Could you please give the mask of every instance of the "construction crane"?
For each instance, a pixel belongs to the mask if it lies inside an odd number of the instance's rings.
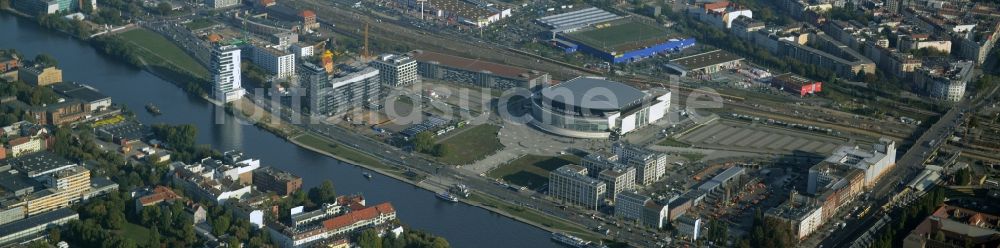
[[[363,40],[363,45],[362,58],[367,61],[370,57],[369,46],[368,36],[369,30],[369,24],[367,21],[365,24],[365,28],[363,36],[364,42]]]
[[[328,49],[323,53],[322,58],[322,65],[325,70],[328,74],[332,74],[336,73],[335,61],[335,57],[338,57],[344,54],[342,53],[337,51],[333,51]]]

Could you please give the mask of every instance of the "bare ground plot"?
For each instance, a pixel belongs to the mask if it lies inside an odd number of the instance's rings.
[[[552,156],[526,155],[488,172],[489,177],[501,179],[507,182],[527,187],[531,189],[536,190],[547,183],[549,174],[551,171],[568,164],[578,164],[582,158],[572,155],[564,155],[556,157]]]
[[[746,151],[783,154],[794,152],[806,152],[822,156],[829,153],[842,144],[846,143],[846,139],[819,134],[809,133],[793,130],[763,125],[752,125],[741,122],[722,120],[701,127],[686,134],[676,138],[677,141],[689,144],[695,147],[716,149]]]

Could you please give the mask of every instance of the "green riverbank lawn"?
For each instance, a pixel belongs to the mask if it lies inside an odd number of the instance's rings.
[[[193,58],[186,53],[179,47],[164,37],[149,30],[143,29],[134,29],[120,34],[121,38],[140,48],[141,56],[147,63],[158,64],[169,64],[202,78],[208,78],[209,73],[207,69],[202,66]]]
[[[480,126],[469,127],[465,130],[457,130],[453,132],[459,132],[438,142],[438,143],[447,145],[450,151],[438,160],[444,164],[458,165],[467,164],[486,157],[503,148],[497,135],[501,127],[493,125],[478,125]]]

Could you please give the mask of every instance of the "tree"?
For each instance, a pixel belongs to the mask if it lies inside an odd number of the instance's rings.
[[[172,8],[173,8],[171,4],[167,2],[159,2],[161,3],[157,4],[157,10],[161,15],[165,15],[169,14],[172,10]]]
[[[958,170],[955,175],[955,184],[958,185],[962,186],[966,186],[970,184],[972,180],[972,177],[971,172],[969,168],[965,168]]]
[[[44,66],[58,66],[58,62],[55,58],[48,54],[42,53],[40,54],[39,54],[34,58],[34,62],[40,64]]]
[[[308,195],[310,200],[314,203],[319,204],[328,203],[332,203],[336,201],[336,194],[335,189],[333,183],[329,180],[325,180],[320,186],[311,188]]]
[[[51,244],[56,244],[61,241],[61,239],[60,232],[58,228],[49,228],[48,233],[48,239]]]
[[[450,151],[449,146],[445,144],[436,144],[433,149],[432,154],[433,156],[438,157],[442,157],[447,156]]]
[[[150,229],[150,233],[148,238],[146,247],[151,248],[159,248],[162,246],[161,243],[161,233],[160,235],[159,230],[156,226],[152,226]]]
[[[212,233],[217,236],[223,235],[226,231],[230,229],[230,224],[231,220],[229,214],[222,214],[215,217],[212,222]]]
[[[426,153],[432,151],[434,144],[434,138],[432,133],[428,131],[423,132],[419,133],[414,137],[413,144],[413,148],[415,151],[422,152]]]
[[[374,230],[369,228],[363,231],[360,235],[358,239],[358,246],[365,248],[382,248],[382,244],[381,240],[378,235]]]
[[[197,132],[197,128],[193,125],[189,124],[181,125],[174,125],[158,124],[152,126],[153,133],[158,137],[164,139],[164,141],[178,150],[185,151],[185,150],[189,151],[195,148],[195,144]]]
[[[124,215],[124,211],[114,211],[109,214],[107,219],[106,220],[105,226],[110,229],[119,230],[123,227],[126,221]]]

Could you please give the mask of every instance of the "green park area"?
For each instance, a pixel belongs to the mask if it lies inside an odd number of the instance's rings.
[[[490,177],[502,179],[507,182],[526,187],[535,190],[544,185],[548,182],[549,172],[567,164],[580,164],[581,158],[574,155],[550,156],[526,155],[499,167],[489,172]]]
[[[500,126],[490,125],[477,125],[479,126],[468,127],[452,132],[459,132],[451,136],[448,136],[437,143],[448,147],[448,152],[438,159],[440,162],[452,165],[461,165],[471,163],[488,156],[503,148],[497,135],[500,129]]]
[[[139,244],[147,244],[150,234],[150,229],[130,222],[126,222],[121,230],[118,231],[120,235],[128,239],[131,239],[134,243]]]
[[[164,37],[149,30],[143,29],[134,29],[123,33],[119,35],[122,39],[137,47],[140,56],[149,66],[168,68],[177,68],[181,71],[196,76],[200,78],[207,79],[209,74],[208,70],[202,66],[193,58],[186,53],[179,47]]]
[[[202,18],[198,19],[195,19],[188,23],[184,24],[188,29],[193,30],[197,30],[209,27],[218,24],[218,23],[210,19]]]

